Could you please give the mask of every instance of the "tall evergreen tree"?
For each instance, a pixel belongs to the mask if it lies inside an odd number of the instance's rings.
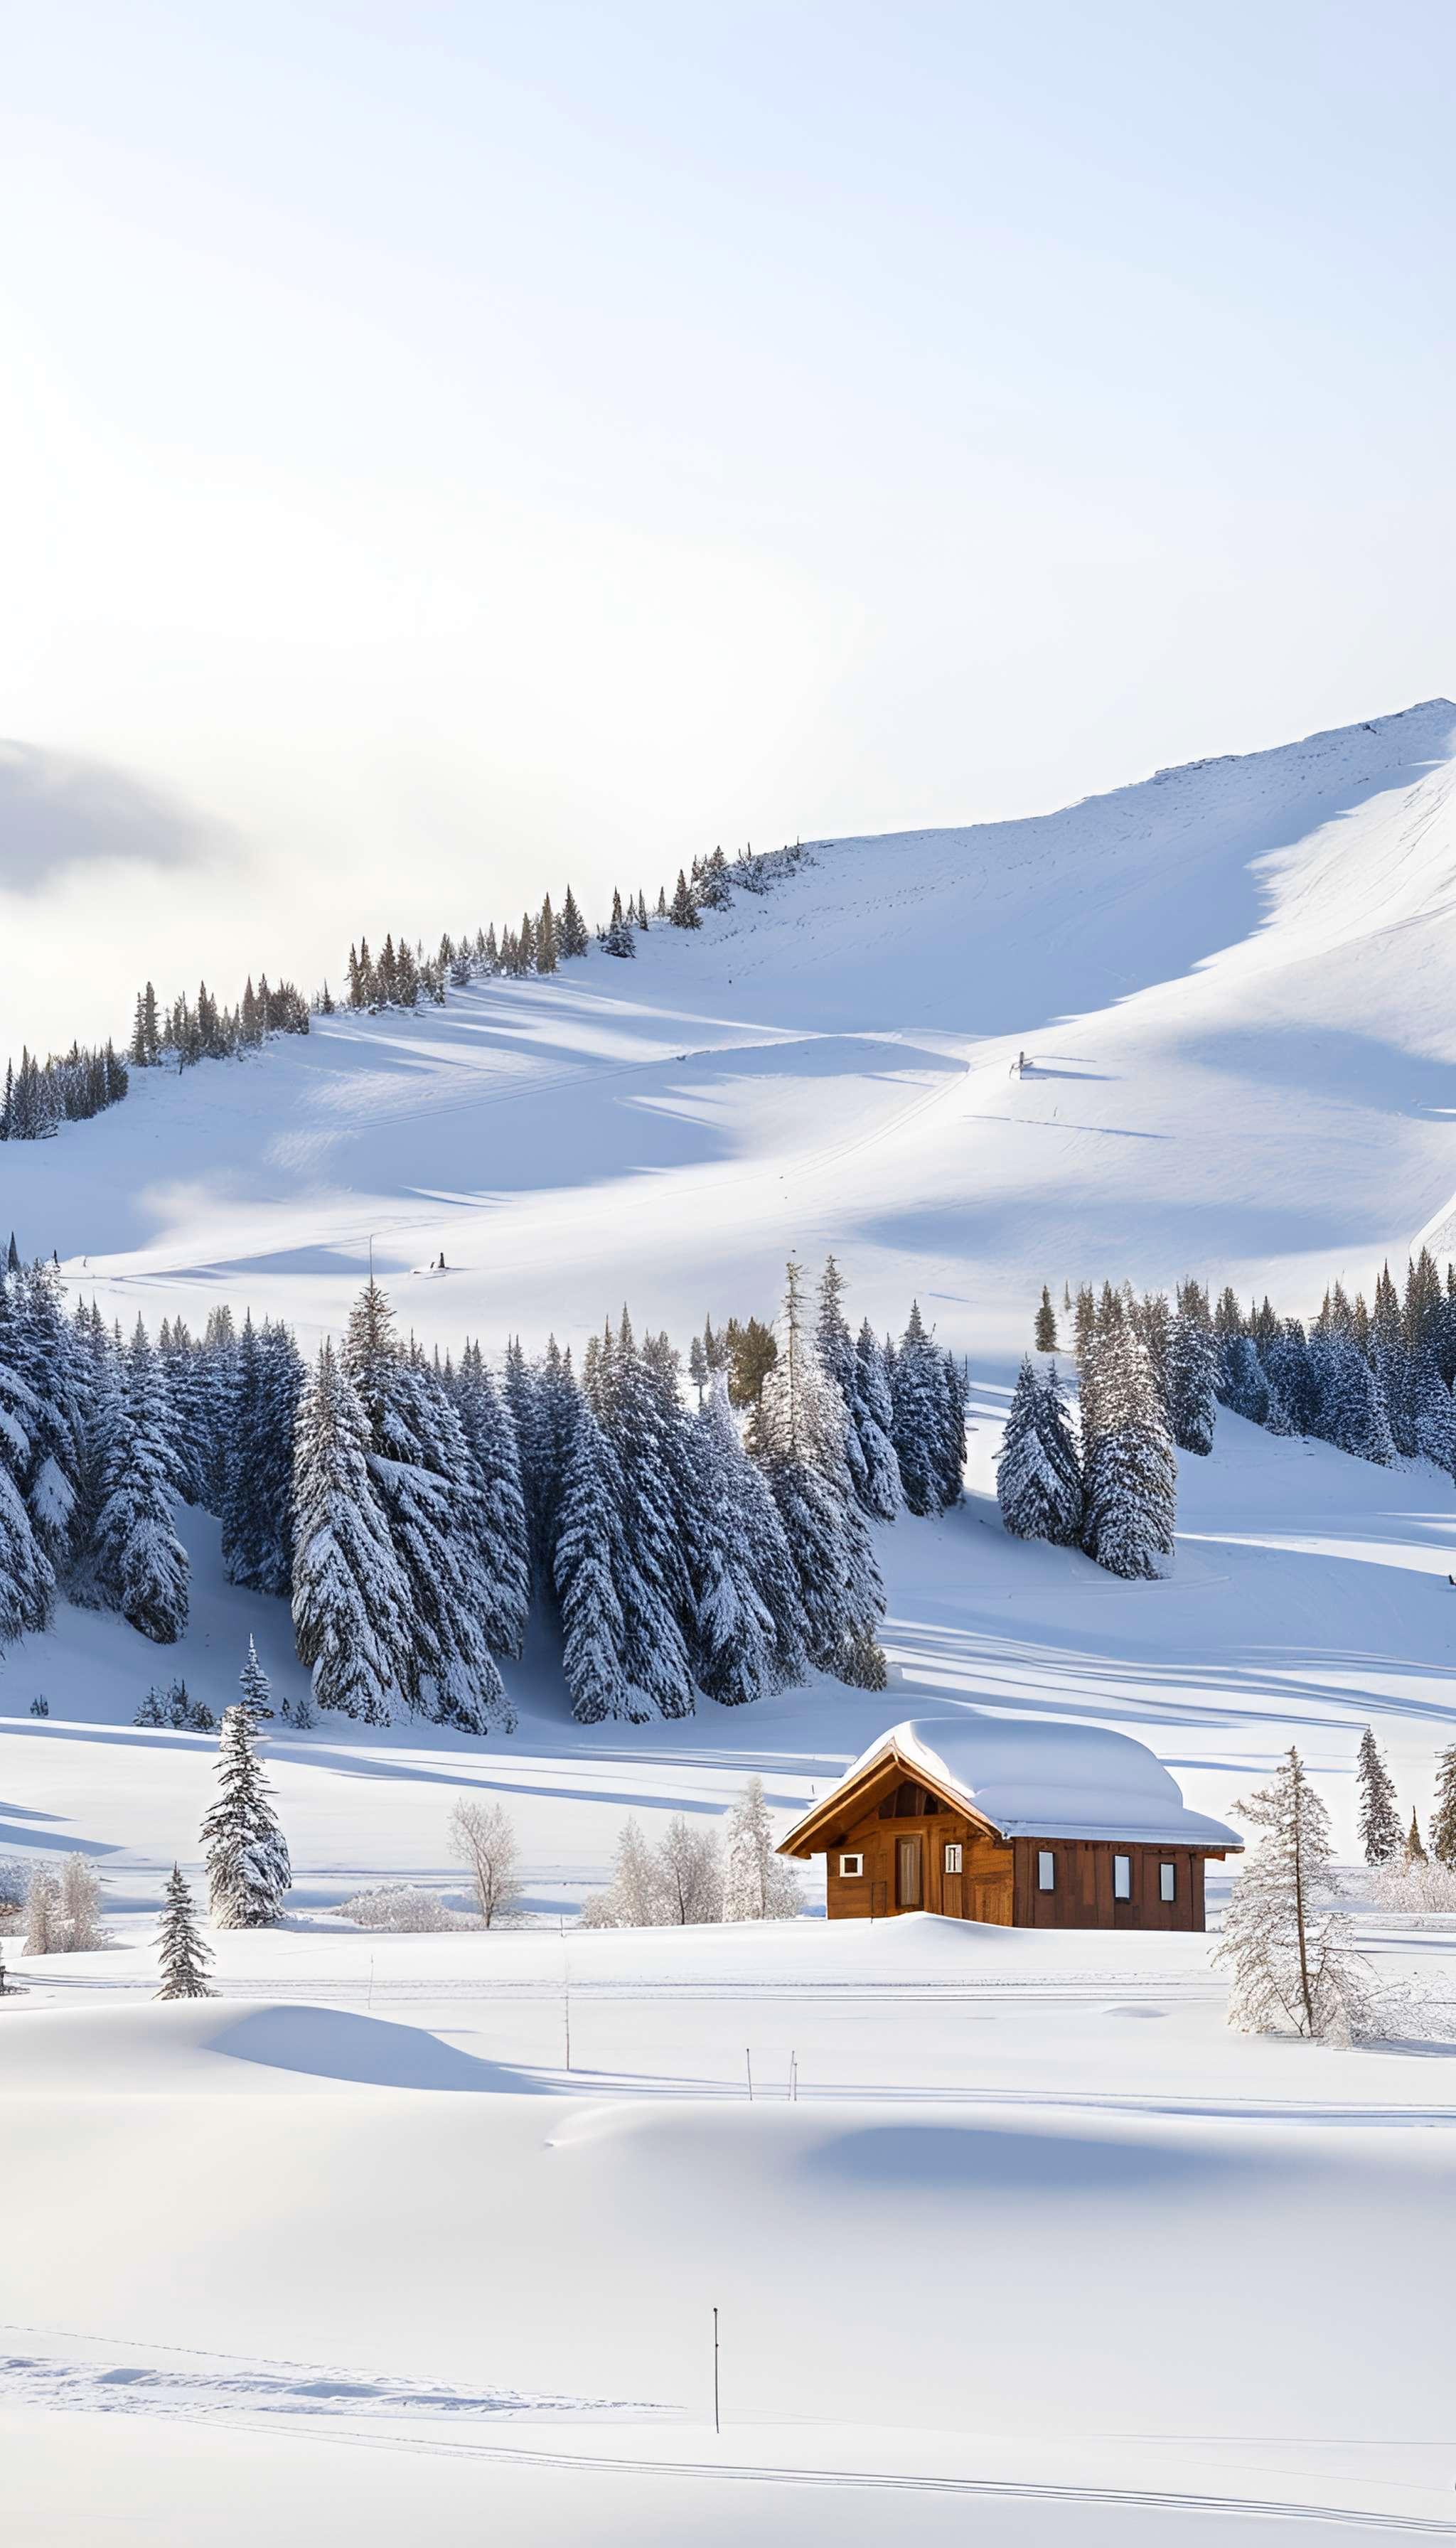
[[[903,1506],[904,1497],[893,1437],[894,1418],[890,1364],[866,1318],[857,1337],[854,1419],[864,1461],[864,1485],[860,1499],[868,1516],[885,1521],[892,1520]]]
[[[270,1790],[259,1761],[251,1716],[246,1706],[228,1708],[223,1719],[218,1769],[219,1792],[202,1825],[212,1921],[221,1928],[257,1928],[275,1924],[292,1879],[289,1852],[270,1802]]]
[[[176,1863],[165,1887],[158,1937],[161,1986],[155,1996],[161,2000],[215,1996],[207,1976],[213,1957],[198,1933],[190,1890]]]
[[[254,1638],[249,1634],[247,1655],[239,1676],[243,1696],[239,1704],[246,1712],[255,1728],[275,1714],[271,1701],[271,1684],[256,1653]]]
[[[1431,1855],[1445,1866],[1456,1867],[1456,1742],[1452,1742],[1438,1756],[1434,1808],[1429,1827]]]
[[[630,1684],[623,1664],[625,1625],[617,1587],[623,1564],[621,1513],[623,1488],[615,1457],[590,1405],[578,1404],[559,1506],[554,1553],[554,1581],[563,1628],[563,1667],[577,1721],[591,1723],[617,1716],[646,1721],[653,1712],[644,1697]]]
[[[96,1529],[96,1574],[106,1600],[141,1632],[156,1643],[175,1643],[187,1626],[189,1564],[174,1527],[175,1465],[166,1433],[166,1409],[158,1360],[138,1316],[134,1337],[124,1356],[110,1414],[103,1499]]]
[[[295,1549],[293,1618],[299,1659],[311,1670],[316,1702],[374,1724],[386,1723],[406,1710],[410,1673],[410,1587],[399,1563],[369,1468],[369,1429],[357,1393],[328,1341],[324,1341],[301,1409],[295,1455]]]
[[[1053,1363],[1046,1380],[1026,1357],[1012,1398],[997,1463],[997,1495],[1005,1527],[1015,1536],[1074,1545],[1083,1519],[1080,1471]]]
[[[716,1373],[708,1404],[691,1429],[699,1481],[693,1502],[694,1525],[688,1556],[692,1601],[692,1663],[698,1686],[722,1704],[738,1704],[770,1694],[804,1677],[807,1667],[798,1581],[777,1509],[763,1478],[745,1452],[728,1404],[725,1375]]]
[[[1037,1350],[1049,1353],[1056,1351],[1058,1342],[1054,1308],[1047,1287],[1044,1284],[1034,1325],[1034,1340]]]
[[[618,1594],[623,1620],[622,1663],[627,1679],[649,1713],[675,1717],[692,1712],[692,1681],[682,1623],[689,1610],[686,1572],[675,1514],[675,1476],[668,1431],[684,1420],[676,1406],[670,1411],[653,1386],[624,1306],[615,1337],[608,1325],[588,1389],[598,1421],[615,1458],[622,1489]]]
[[[454,1388],[455,1407],[478,1479],[478,1553],[485,1586],[487,1635],[493,1651],[499,1656],[519,1657],[529,1608],[530,1547],[514,1423],[476,1342],[466,1346]]]
[[[570,885],[568,885],[563,905],[558,936],[558,950],[561,958],[568,959],[586,956],[590,946],[590,936]]]
[[[1176,1461],[1157,1384],[1145,1345],[1127,1322],[1111,1325],[1094,1346],[1095,1427],[1082,1452],[1085,1493],[1083,1546],[1109,1571],[1127,1578],[1154,1577],[1173,1550],[1176,1496]]]
[[[853,1685],[879,1689],[885,1685],[885,1664],[876,1633],[885,1598],[864,1520],[855,1500],[844,1455],[839,1397],[824,1372],[805,1319],[801,1268],[789,1260],[784,1303],[776,1330],[777,1355],[766,1377],[751,1428],[750,1445],[769,1482],[797,1573],[809,1661]]]
[[[1219,1361],[1206,1291],[1192,1279],[1180,1286],[1169,1341],[1168,1378],[1168,1416],[1173,1438],[1179,1448],[1204,1457],[1212,1451],[1215,1429]]]
[[[1359,1792],[1359,1827],[1362,1846],[1367,1863],[1373,1866],[1388,1865],[1398,1855],[1402,1840],[1402,1829],[1396,1807],[1396,1791],[1372,1729],[1366,1726],[1359,1745],[1356,1775]]]
[[[1297,1751],[1292,1747],[1268,1785],[1232,1807],[1264,1835],[1237,1873],[1215,1959],[1232,1966],[1229,2023],[1253,2032],[1289,2031],[1313,2039],[1347,2043],[1369,2031],[1375,2012],[1364,1958],[1355,1954],[1337,1906],[1341,1888],[1333,1873],[1328,1812],[1310,1783]]]

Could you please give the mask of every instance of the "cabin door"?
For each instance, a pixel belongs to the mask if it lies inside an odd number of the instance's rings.
[[[896,1841],[897,1908],[902,1911],[922,1909],[924,1900],[923,1877],[923,1842],[920,1836],[901,1836]]]

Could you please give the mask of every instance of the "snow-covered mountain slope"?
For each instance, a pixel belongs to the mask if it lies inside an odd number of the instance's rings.
[[[295,1319],[306,1341],[338,1325],[373,1248],[407,1320],[427,1339],[579,1336],[625,1295],[640,1318],[683,1332],[704,1314],[772,1307],[784,1255],[837,1249],[853,1276],[853,1309],[897,1325],[913,1291],[957,1347],[1020,1345],[1040,1282],[1123,1274],[1167,1283],[1194,1269],[1304,1307],[1335,1271],[1356,1282],[1424,1230],[1455,1240],[1456,708],[1438,701],[1268,753],[1200,763],[1035,820],[827,844],[769,896],[743,894],[694,935],[655,926],[630,966],[594,952],[548,982],[493,983],[414,1016],[331,1017],[255,1060],[146,1078],[122,1109],[3,1157],[1,1214],[29,1252],[51,1249],[122,1318],[181,1311],[196,1328],[217,1299]],[[444,1278],[418,1273],[444,1251]]]

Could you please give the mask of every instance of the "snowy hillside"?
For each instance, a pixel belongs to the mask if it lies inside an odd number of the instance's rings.
[[[1456,1180],[1448,1124],[1456,1096],[1456,708],[1441,700],[1265,754],[1201,763],[1032,821],[827,844],[769,896],[744,894],[692,934],[655,926],[630,965],[595,951],[546,982],[492,982],[416,1014],[329,1018],[254,1059],[139,1077],[126,1104],[46,1143],[8,1147],[0,1184],[25,1254],[51,1250],[124,1321],[181,1312],[196,1332],[218,1299],[295,1320],[305,1345],[339,1325],[369,1254],[424,1340],[580,1338],[625,1296],[641,1321],[688,1333],[705,1312],[773,1308],[784,1256],[837,1250],[854,1278],[853,1310],[898,1328],[912,1291],[957,1349],[1020,1347],[1040,1283],[1117,1275],[1165,1285],[1193,1270],[1307,1310],[1336,1272],[1352,1287],[1423,1230],[1446,1230]]]

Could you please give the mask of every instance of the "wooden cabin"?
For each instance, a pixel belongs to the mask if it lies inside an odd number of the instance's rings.
[[[994,1717],[968,1709],[953,1717],[905,1721],[879,1737],[825,1796],[818,1798],[778,1844],[781,1854],[800,1859],[826,1856],[829,1918],[877,1918],[918,1911],[999,1925],[1199,1931],[1205,1928],[1205,1862],[1242,1849],[1232,1830],[1186,1807],[1175,1779],[1143,1745],[1104,1727]]]

